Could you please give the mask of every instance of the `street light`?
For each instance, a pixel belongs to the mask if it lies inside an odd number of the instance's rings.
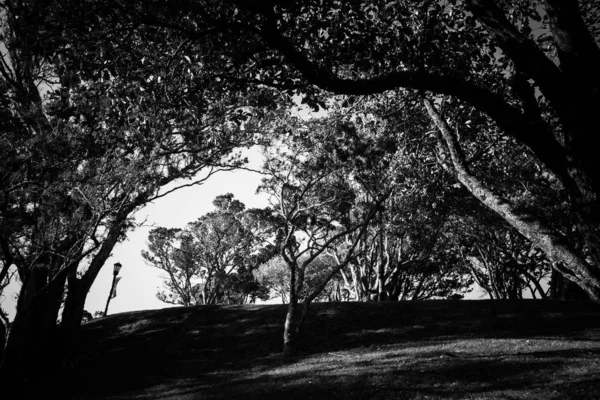
[[[104,316],[107,316],[108,309],[111,298],[114,297],[113,294],[117,276],[119,274],[121,267],[122,269],[122,264],[118,262],[114,264],[113,274],[113,278],[110,292],[107,301],[105,309]]]

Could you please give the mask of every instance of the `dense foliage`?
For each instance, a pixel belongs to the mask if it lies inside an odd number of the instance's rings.
[[[307,307],[334,286],[349,299],[415,299],[459,295],[475,280],[494,298],[520,298],[525,291],[542,298],[549,292],[541,285],[548,275],[578,285],[588,298],[600,302],[600,161],[595,150],[596,113],[600,107],[600,8],[595,2],[546,0],[512,1],[460,0],[432,1],[399,0],[217,1],[0,0],[0,291],[15,274],[23,284],[2,364],[2,375],[11,384],[44,377],[75,344],[87,294],[113,248],[134,226],[133,214],[151,200],[167,195],[166,185],[198,184],[220,170],[237,168],[243,163],[235,149],[260,143],[266,149],[262,190],[272,196],[271,210],[246,210],[228,195],[216,199],[216,210],[181,230],[159,228],[152,232],[147,260],[169,273],[168,291],[158,297],[177,304],[242,303],[264,295],[253,271],[276,253],[287,268],[268,284],[288,292],[289,305],[283,349],[292,353]],[[327,112],[323,118],[302,121],[292,116],[293,98]],[[56,324],[64,298],[60,331]],[[1,340],[7,321],[0,320]]]

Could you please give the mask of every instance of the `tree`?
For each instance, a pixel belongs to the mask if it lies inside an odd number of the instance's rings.
[[[469,280],[457,263],[457,257],[443,239],[448,228],[447,219],[462,202],[461,193],[449,184],[451,178],[437,162],[434,151],[435,141],[430,137],[428,122],[419,112],[415,112],[414,97],[378,95],[356,100],[346,98],[330,99],[329,108],[330,117],[323,123],[330,126],[329,130],[313,129],[311,148],[315,152],[323,151],[330,158],[336,158],[346,163],[345,173],[361,192],[373,198],[389,192],[389,197],[383,202],[370,222],[367,231],[358,240],[358,255],[341,274],[357,300],[375,299],[379,300],[418,299],[434,296],[445,297],[452,291],[464,289]],[[355,239],[354,233],[345,238],[348,246]]]
[[[245,304],[265,295],[264,288],[255,281],[252,271],[269,255],[269,244],[265,236],[270,230],[258,225],[265,223],[254,217],[269,211],[261,210],[245,210],[245,205],[230,194],[217,196],[213,203],[217,210],[209,213],[188,225],[184,230],[177,229],[155,228],[149,233],[148,250],[141,253],[148,264],[167,272],[168,277],[165,281],[167,292],[160,292],[156,295],[161,301],[187,306],[203,304]]]
[[[591,277],[594,273],[589,264],[576,249],[563,239],[559,233],[555,231],[541,219],[527,210],[519,209],[512,203],[503,198],[496,192],[490,189],[479,179],[469,171],[463,154],[454,136],[447,124],[443,121],[433,105],[429,101],[425,100],[426,107],[440,132],[445,143],[440,143],[440,148],[448,152],[440,157],[448,157],[456,173],[457,179],[477,198],[488,207],[499,214],[526,238],[542,249],[555,268],[565,274],[564,265],[568,265],[581,271],[586,271]],[[581,285],[590,297],[594,298],[594,290]]]
[[[201,272],[194,258],[194,251],[191,237],[187,235],[180,229],[170,229],[159,227],[151,230],[148,237],[148,251],[142,251],[142,256],[148,264],[167,272],[168,276],[164,283],[167,292],[162,291],[157,293],[157,298],[166,303],[187,306],[200,304],[199,285],[193,281],[199,278]]]
[[[280,297],[284,304],[290,303],[288,297],[290,290],[290,270],[284,259],[281,256],[277,255],[261,265],[254,271],[254,275],[259,282],[270,290],[270,298]],[[304,281],[302,292],[298,293],[298,297],[301,301],[315,290],[326,278],[329,273],[340,263],[339,259],[334,259],[331,255],[325,254],[315,258],[305,270],[302,278]],[[347,291],[339,273],[333,276],[314,301],[341,301],[344,297],[341,292]],[[299,264],[302,264],[309,256],[304,254],[299,260]],[[300,278],[296,275],[296,282]]]

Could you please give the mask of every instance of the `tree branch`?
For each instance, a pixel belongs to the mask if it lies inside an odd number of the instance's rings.
[[[397,71],[366,79],[348,79],[336,77],[331,71],[324,70],[311,61],[278,31],[274,20],[269,19],[257,33],[269,46],[283,54],[290,63],[295,66],[308,82],[330,92],[349,95],[370,95],[400,88],[410,88],[453,96],[467,102],[493,119],[501,129],[529,147],[543,163],[561,179],[567,179],[565,155],[565,151],[545,125],[532,121],[518,109],[509,105],[503,97],[479,86],[460,78],[452,76],[440,76],[422,71]],[[550,67],[543,64],[547,68],[552,68],[552,77],[547,79],[555,86],[559,70],[554,66]],[[545,60],[552,63],[542,54]]]

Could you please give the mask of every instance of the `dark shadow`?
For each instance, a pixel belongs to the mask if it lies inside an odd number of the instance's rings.
[[[519,390],[535,384],[540,375],[557,373],[570,358],[599,357],[600,348],[561,349],[556,351],[524,351],[518,354],[494,354],[492,358],[482,354],[476,357],[419,351],[421,347],[436,343],[475,339],[532,339],[597,341],[600,337],[600,308],[592,304],[545,301],[428,301],[423,302],[314,304],[309,311],[300,342],[302,353],[295,359],[283,360],[280,355],[286,306],[225,306],[184,307],[118,314],[86,323],[83,327],[82,352],[68,373],[54,378],[51,382],[60,383],[62,394],[75,398],[126,398],[131,393],[154,399],[189,397],[194,398],[325,398],[369,398],[377,398],[377,380],[382,378],[389,391],[403,398],[416,398],[429,394],[444,398],[452,398],[452,389],[459,385],[462,394],[504,390]],[[378,356],[350,361],[328,362],[336,368],[317,362],[311,372],[272,374],[274,370],[302,365],[305,359],[328,357],[338,352],[356,355],[374,352]],[[592,378],[578,384],[585,390],[597,385]],[[415,370],[401,366],[407,360],[414,364]],[[557,387],[556,392],[569,398],[569,392]],[[395,351],[375,351],[390,348]]]

